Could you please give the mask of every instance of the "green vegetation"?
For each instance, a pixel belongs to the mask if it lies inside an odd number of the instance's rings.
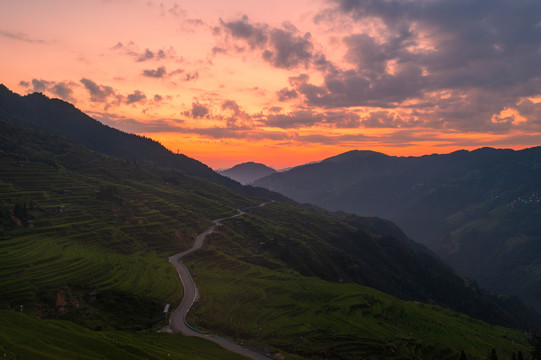
[[[5,359],[31,360],[42,359],[72,359],[91,360],[112,359],[116,360],[157,359],[197,360],[220,359],[229,360],[245,358],[225,350],[215,344],[205,340],[176,334],[156,333],[133,333],[122,331],[92,331],[66,321],[52,320],[41,320],[29,315],[17,313],[13,311],[0,310],[0,358]]]
[[[286,354],[289,359],[314,358],[346,359],[373,358],[457,358],[462,350],[470,357],[485,359],[493,347],[502,360],[517,351],[528,354],[527,336],[516,331],[498,328],[433,305],[403,301],[359,284],[370,285],[409,299],[421,299],[427,302],[464,301],[463,305],[474,310],[485,307],[487,317],[495,315],[498,320],[512,321],[516,314],[498,302],[487,302],[475,287],[467,287],[439,261],[417,249],[393,224],[380,220],[328,214],[322,211],[276,202],[261,208],[252,208],[265,200],[254,195],[265,193],[251,187],[239,192],[211,181],[183,174],[176,168],[117,159],[94,152],[60,137],[20,128],[0,121],[0,310],[0,350],[13,358],[166,358],[166,351],[179,358],[216,358],[231,356],[201,340],[154,332],[166,324],[162,310],[165,304],[177,305],[182,293],[177,274],[166,258],[191,246],[195,235],[208,227],[213,219],[235,214],[237,208],[251,208],[246,215],[232,219],[208,239],[206,248],[194,254],[189,262],[202,296],[190,316],[190,322],[274,353]]]
[[[494,347],[500,359],[510,359],[513,352],[529,353],[530,347],[523,332],[492,326],[464,315],[433,305],[403,301],[373,289],[355,284],[330,283],[314,277],[306,277],[288,269],[274,270],[244,262],[227,255],[216,248],[223,239],[215,234],[212,247],[193,254],[187,262],[194,272],[201,296],[187,319],[198,326],[255,346],[272,346],[275,352],[288,353],[288,358],[295,359],[294,354],[313,359],[354,359],[369,358],[392,359],[427,359],[431,358],[458,359],[461,349],[472,359],[485,359]]]
[[[237,206],[255,204],[259,201],[235,193],[211,182],[182,175],[177,171],[139,166],[98,154],[58,137],[46,136],[4,124],[0,133],[0,146],[11,153],[0,153],[0,243],[0,308],[18,308],[22,303],[26,311],[42,316],[71,319],[90,328],[102,329],[111,328],[140,329],[159,326],[163,307],[166,303],[176,304],[182,296],[182,288],[175,270],[167,261],[167,257],[192,245],[194,235],[210,225],[211,219],[232,213]],[[67,303],[59,309],[57,303],[59,295]],[[90,302],[88,294],[94,292],[99,294]]]
[[[295,168],[287,172],[274,174],[258,181],[256,185],[280,192],[298,201],[313,203],[331,210],[342,210],[362,215],[380,216],[392,220],[416,241],[423,243],[440,256],[461,274],[472,277],[484,287],[498,293],[517,296],[541,312],[541,265],[538,260],[541,252],[541,146],[518,151],[486,148],[469,151],[458,151],[450,154],[415,157],[394,157],[367,151],[351,151],[325,160],[319,163]]]

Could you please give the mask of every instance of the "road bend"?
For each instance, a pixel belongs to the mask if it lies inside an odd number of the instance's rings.
[[[193,304],[196,300],[198,292],[192,277],[186,266],[182,263],[181,259],[185,256],[201,248],[206,237],[215,231],[222,221],[235,218],[245,214],[243,210],[238,210],[238,213],[232,216],[213,220],[213,225],[196,237],[193,247],[180,253],[174,255],[169,258],[169,262],[176,268],[184,288],[184,296],[178,308],[173,311],[170,317],[170,329],[188,336],[194,336],[206,339],[214,342],[226,349],[255,360],[263,360],[276,359],[270,355],[262,353],[255,349],[248,348],[230,340],[213,335],[200,332],[199,330],[189,325],[186,320],[187,314]],[[260,204],[258,207],[265,206],[269,202]]]

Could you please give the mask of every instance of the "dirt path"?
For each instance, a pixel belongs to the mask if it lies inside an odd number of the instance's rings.
[[[255,360],[260,360],[277,359],[269,355],[239,344],[233,341],[211,334],[206,334],[191,326],[186,321],[186,316],[197,297],[197,289],[189,271],[181,260],[185,256],[201,248],[206,237],[215,231],[222,221],[242,216],[246,213],[238,209],[238,214],[232,216],[214,220],[214,224],[202,233],[197,236],[193,247],[180,253],[174,255],[169,258],[169,262],[176,268],[180,278],[184,287],[184,296],[180,305],[170,316],[170,329],[188,336],[197,336],[212,341],[229,350]],[[268,203],[261,203],[258,207],[264,206]]]

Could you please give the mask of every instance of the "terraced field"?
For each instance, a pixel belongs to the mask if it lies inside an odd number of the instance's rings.
[[[306,277],[290,270],[273,270],[241,261],[223,253],[212,245],[205,250],[194,253],[185,261],[193,270],[195,280],[200,292],[200,299],[189,314],[188,321],[198,327],[227,336],[233,336],[236,341],[246,343],[256,347],[271,346],[272,353],[280,353],[290,359],[375,359],[458,359],[462,350],[471,359],[486,359],[494,347],[500,359],[510,359],[514,353],[530,354],[530,346],[522,332],[494,326],[458,313],[433,305],[403,301],[373,289],[355,284],[330,283],[314,277]],[[218,233],[214,238],[214,243],[220,242]]]
[[[65,359],[95,360],[108,359],[123,360],[154,359],[198,360],[211,359],[238,360],[245,358],[227,351],[208,341],[197,338],[186,337],[175,334],[153,333],[134,333],[118,331],[91,331],[67,321],[49,320],[41,320],[31,316],[10,311],[0,310],[0,358],[8,360]]]
[[[209,219],[233,212],[237,204],[249,204],[256,201],[236,194],[220,193],[218,185],[177,175],[176,184],[166,183],[157,176],[152,177],[139,169],[125,169],[120,173],[133,175],[123,180],[115,180],[107,176],[74,172],[62,167],[28,160],[18,156],[0,154],[0,210],[3,215],[0,220],[0,307],[17,309],[22,304],[27,312],[76,320],[95,328],[111,327],[144,328],[158,325],[163,316],[161,311],[166,303],[176,304],[182,297],[182,287],[174,270],[167,261],[168,256],[190,246],[196,233],[211,223]],[[127,319],[118,319],[109,325],[88,315],[97,310],[102,318],[114,318],[113,313],[126,306],[126,315],[132,310],[145,316],[131,316]],[[105,157],[100,165],[115,175],[115,169],[128,166],[123,162]],[[55,302],[59,290],[68,296],[64,314],[58,314]],[[99,292],[97,303],[89,304],[88,293]]]

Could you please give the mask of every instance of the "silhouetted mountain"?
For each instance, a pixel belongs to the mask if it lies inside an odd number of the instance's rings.
[[[444,155],[433,155],[418,157],[395,157],[372,152],[354,151],[339,155],[316,164],[298,167],[284,173],[278,173],[256,181],[255,185],[277,191],[298,201],[313,203],[331,210],[342,210],[358,214],[385,217],[396,223],[412,238],[428,246],[461,273],[475,278],[483,285],[497,292],[519,296],[541,311],[541,265],[538,260],[541,256],[541,168],[541,146],[519,151],[484,148],[469,152],[464,150]]]
[[[259,179],[272,174],[277,171],[265,165],[260,163],[250,162],[245,163],[239,164],[227,170],[219,171],[221,175],[228,177],[237,181],[244,185],[251,184],[255,181]]]
[[[85,114],[71,104],[59,99],[51,99],[40,93],[35,93],[23,96],[14,93],[0,83],[0,115],[2,120],[7,121],[23,126],[59,135],[83,145],[95,151],[126,160],[135,164],[144,164],[175,168],[185,174],[199,177],[214,181],[235,190],[251,196],[265,197],[277,200],[288,201],[281,195],[261,188],[245,187],[232,179],[222,176],[203,163],[182,154],[174,154],[159,143],[149,138],[127,133],[105,125]]]

